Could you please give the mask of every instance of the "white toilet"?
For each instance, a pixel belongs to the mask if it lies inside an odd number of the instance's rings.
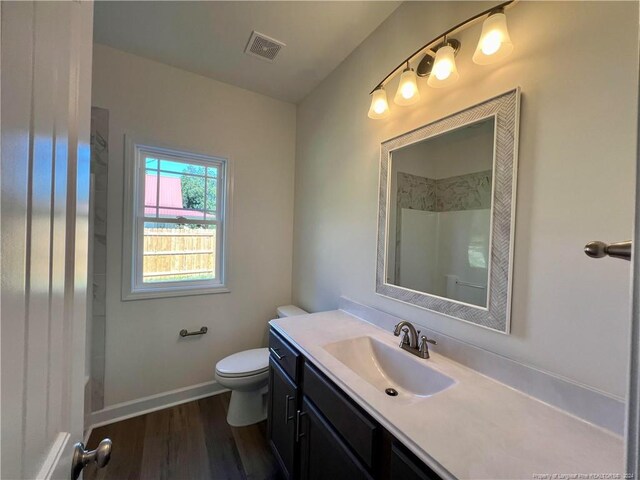
[[[267,415],[267,408],[266,395],[268,391],[268,375],[269,353],[268,348],[258,348],[235,353],[219,361],[216,365],[215,378],[218,383],[232,391],[227,417],[227,422],[232,426],[247,426],[265,420]],[[277,318],[308,314],[309,313],[293,305],[277,307]]]

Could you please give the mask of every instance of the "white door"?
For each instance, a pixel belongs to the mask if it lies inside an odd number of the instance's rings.
[[[0,474],[1,479],[70,478],[72,444],[82,440],[83,431],[87,257],[87,217],[89,182],[89,139],[93,5],[89,2],[4,2],[0,3],[1,37],[1,257],[1,415],[2,420]]]

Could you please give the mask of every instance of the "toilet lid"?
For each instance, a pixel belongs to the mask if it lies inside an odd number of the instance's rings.
[[[216,366],[216,371],[223,376],[246,376],[259,373],[268,369],[269,357],[269,352],[267,348],[260,348],[243,351],[233,354],[219,361]]]

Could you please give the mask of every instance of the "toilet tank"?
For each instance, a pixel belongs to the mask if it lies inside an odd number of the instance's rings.
[[[308,314],[308,312],[294,305],[286,305],[284,306],[279,306],[276,311],[277,311],[277,317],[280,318],[295,316],[303,315]]]

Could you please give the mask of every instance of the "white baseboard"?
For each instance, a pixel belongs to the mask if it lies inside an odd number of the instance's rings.
[[[229,390],[215,381],[211,381],[203,383],[153,395],[130,401],[119,403],[91,413],[86,417],[88,418],[86,430],[88,433],[94,428],[141,415],[191,401],[225,392]]]

